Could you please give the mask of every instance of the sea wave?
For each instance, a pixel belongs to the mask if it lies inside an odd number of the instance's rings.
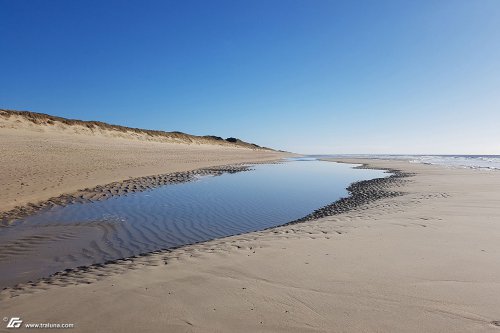
[[[439,156],[435,155],[431,155],[427,156],[416,156],[409,161],[413,163],[418,163],[438,165],[442,165],[450,167],[468,168],[477,169],[500,170],[500,156],[496,155],[444,155]]]
[[[337,154],[333,155],[316,155],[313,157],[322,158],[328,157],[341,158],[364,158],[387,159],[406,160],[412,163],[418,163],[436,165],[440,165],[453,168],[466,168],[488,170],[500,170],[500,155],[394,155],[376,154],[372,155],[368,154]]]

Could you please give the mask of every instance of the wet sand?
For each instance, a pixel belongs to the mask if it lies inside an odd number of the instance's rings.
[[[27,322],[67,322],[76,324],[75,332],[186,332],[253,332],[257,331],[282,332],[497,332],[500,306],[500,250],[499,246],[500,224],[500,177],[497,172],[447,168],[436,166],[413,164],[404,161],[356,160],[377,168],[397,169],[409,176],[392,183],[381,185],[380,191],[398,193],[353,205],[346,211],[326,209],[331,215],[315,220],[218,240],[102,265],[64,273],[34,284],[5,290],[1,293],[0,312],[5,316],[20,316]]]

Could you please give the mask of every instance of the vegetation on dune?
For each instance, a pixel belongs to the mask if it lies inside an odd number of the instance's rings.
[[[46,125],[55,125],[59,123],[71,126],[81,126],[89,128],[91,130],[101,130],[116,131],[126,133],[134,133],[146,135],[153,137],[165,138],[188,143],[200,143],[235,146],[246,147],[246,148],[272,150],[272,149],[264,147],[251,143],[246,142],[232,137],[225,139],[221,137],[212,135],[200,136],[192,135],[177,131],[170,132],[155,130],[150,130],[110,124],[98,121],[87,121],[71,119],[35,112],[0,109],[0,116],[8,118],[13,115],[20,116],[29,121],[35,124]]]

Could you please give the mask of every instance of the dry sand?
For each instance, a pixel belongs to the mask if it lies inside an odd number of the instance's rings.
[[[50,124],[39,124],[28,121],[25,117],[0,112],[0,162],[0,213],[28,203],[35,203],[82,189],[138,177],[192,170],[205,167],[232,164],[243,162],[254,162],[274,160],[291,155],[263,149],[251,149],[224,142],[217,144],[207,144],[203,138],[191,139],[190,144],[175,142],[176,138],[157,137],[134,132],[126,132],[109,129],[93,129],[80,125],[68,125],[57,121]]]
[[[378,200],[345,213],[317,220],[219,240],[140,258],[135,261],[110,265],[102,268],[98,277],[95,271],[58,279],[19,291],[9,290],[2,292],[0,311],[1,316],[21,316],[25,322],[67,322],[77,324],[72,332],[410,332],[500,332],[494,323],[500,316],[500,173],[494,172],[454,169],[396,161],[364,160],[374,167],[391,167],[416,174],[397,191],[405,191],[406,195]]]

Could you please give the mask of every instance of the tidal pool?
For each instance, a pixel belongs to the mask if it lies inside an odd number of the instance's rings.
[[[353,169],[353,165],[321,161],[314,159],[303,158],[290,160],[279,164],[260,164],[252,166],[252,170],[238,173],[201,177],[192,182],[164,186],[142,192],[133,193],[97,202],[71,204],[63,207],[55,207],[17,221],[9,226],[0,228],[0,287],[11,286],[17,283],[36,279],[64,269],[107,261],[237,234],[245,233],[281,225],[302,217],[323,206],[348,195],[346,189],[352,182],[390,176],[382,170]]]

